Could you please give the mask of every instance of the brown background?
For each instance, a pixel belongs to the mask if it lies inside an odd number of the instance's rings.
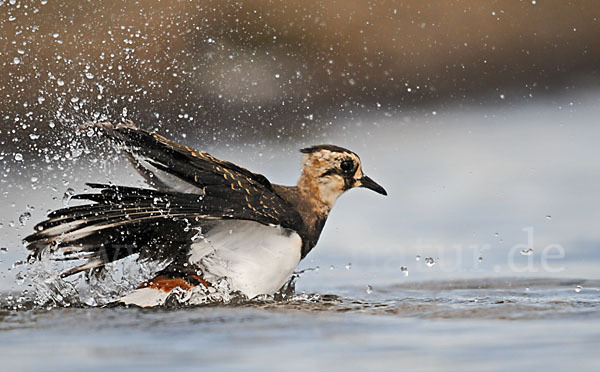
[[[600,4],[596,1],[538,0],[535,4],[530,1],[420,1],[253,1],[139,2],[110,0],[106,1],[48,1],[45,5],[3,1],[0,7],[0,108],[3,145],[13,145],[35,131],[44,135],[40,143],[52,141],[51,121],[58,127],[98,118],[99,113],[111,120],[119,120],[126,108],[128,117],[144,127],[162,126],[167,129],[205,136],[206,140],[251,138],[318,133],[323,124],[361,110],[394,112],[418,105],[466,102],[477,104],[497,100],[501,93],[513,101],[597,84],[600,61]]]

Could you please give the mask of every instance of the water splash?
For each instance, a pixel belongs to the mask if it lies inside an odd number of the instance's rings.
[[[27,212],[23,212],[19,217],[19,221],[21,225],[21,226],[25,226],[27,224],[31,217],[31,213]]]
[[[528,249],[524,249],[520,251],[521,255],[526,256],[531,256],[533,253],[533,249],[531,248],[526,248]]]
[[[67,208],[72,198],[75,194],[75,193],[74,189],[70,188],[68,188],[65,192],[62,199],[63,204],[64,208]]]
[[[110,263],[101,268],[63,278],[59,274],[65,270],[65,263],[50,260],[51,253],[44,253],[40,259],[30,260],[26,276],[30,279],[32,289],[32,300],[37,307],[102,306],[113,302],[129,293],[143,282],[148,280],[170,263],[170,261],[155,262],[139,260],[135,257],[129,257],[120,261]]]
[[[426,259],[425,257],[425,262],[428,267],[432,267],[434,266],[436,262],[435,261],[432,257],[427,257]]]
[[[408,268],[406,266],[402,266],[400,269],[404,276],[408,276],[409,272],[408,274]]]

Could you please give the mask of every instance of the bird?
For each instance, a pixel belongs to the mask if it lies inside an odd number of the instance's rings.
[[[300,150],[303,155],[303,167],[297,184],[293,186],[273,185],[265,176],[168,139],[154,131],[141,130],[132,121],[121,123],[86,123],[86,128],[106,137],[122,151],[147,184],[147,188],[115,185],[111,183],[86,183],[91,191],[71,196],[86,204],[63,207],[48,214],[47,219],[34,226],[34,232],[23,240],[32,260],[50,259],[60,261],[84,260],[82,264],[64,270],[59,277],[66,278],[82,272],[88,273],[105,269],[107,264],[135,255],[138,262],[162,262],[164,267],[152,278],[119,299],[118,303],[147,307],[164,305],[173,293],[186,293],[196,288],[209,289],[225,278],[231,291],[252,299],[259,295],[272,295],[278,292],[293,274],[300,261],[314,248],[335,202],[346,191],[359,186],[387,196],[386,190],[363,172],[360,157],[350,150],[331,144],[315,145]]]

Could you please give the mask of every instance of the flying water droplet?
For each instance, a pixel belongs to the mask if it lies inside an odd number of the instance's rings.
[[[0,253],[5,254],[8,252],[8,248],[4,247],[3,247],[1,248],[0,249]]]
[[[578,293],[582,291],[583,287],[581,285],[577,285],[575,288],[575,292]]]
[[[435,260],[431,257],[426,257],[425,260],[426,265],[429,267],[431,267],[435,265]]]
[[[552,218],[552,216],[551,215],[547,215],[544,217],[548,220],[551,220]]]
[[[13,64],[17,65],[20,64],[21,61],[19,57],[14,57],[13,62]]]
[[[408,276],[408,268],[406,266],[402,266],[400,269],[404,276]]]
[[[371,285],[367,285],[366,288],[366,292],[367,294],[371,294],[373,291],[373,287]]]
[[[21,226],[25,226],[31,217],[31,215],[29,212],[25,212],[19,216],[19,221],[21,225]]]
[[[330,265],[329,268],[330,270],[334,270],[335,269],[334,265]]]
[[[521,255],[526,256],[531,256],[533,254],[533,250],[532,248],[529,248],[521,250]]]
[[[65,192],[62,199],[64,208],[67,208],[70,202],[70,201],[75,194],[75,192],[72,188],[68,188]]]
[[[14,159],[17,161],[22,161],[23,159],[23,155],[20,153],[15,153],[14,155]]]
[[[346,269],[349,270],[352,268],[352,264],[351,263],[347,263],[345,266]]]
[[[481,263],[483,259],[483,258],[481,255],[478,259],[478,262]]]
[[[57,85],[62,87],[65,84],[63,80],[59,79],[57,81]]]
[[[416,257],[416,261],[420,261],[421,257],[422,256],[418,255]]]
[[[15,281],[17,285],[22,285],[24,283],[25,279],[25,275],[23,273],[19,272],[20,273],[17,273],[15,277]]]
[[[92,78],[93,80],[94,76],[91,72],[87,72],[85,76],[86,76],[86,78],[91,80]]]

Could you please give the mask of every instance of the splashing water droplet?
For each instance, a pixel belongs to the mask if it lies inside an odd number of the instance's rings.
[[[15,281],[17,285],[22,285],[24,283],[25,279],[25,275],[23,273],[19,272],[20,273],[17,273],[15,277]]]
[[[345,266],[346,269],[349,270],[352,268],[352,264],[351,263],[347,263]]]
[[[575,290],[576,293],[578,293],[582,291],[583,287],[581,285],[577,285],[574,290]]]
[[[70,202],[70,201],[75,194],[75,192],[72,188],[68,188],[65,192],[62,199],[63,203],[63,206],[66,208]]]
[[[373,287],[371,285],[367,285],[366,288],[366,292],[367,294],[371,294],[373,291]]]
[[[526,256],[531,256],[533,254],[533,250],[532,248],[529,248],[521,250],[521,255]]]
[[[406,266],[402,266],[400,269],[404,276],[408,276],[408,268]]]
[[[25,226],[31,217],[31,215],[29,212],[25,212],[19,216],[19,221],[22,226]]]
[[[430,267],[434,266],[436,262],[435,261],[432,257],[426,257],[425,260],[426,265],[429,267]]]

